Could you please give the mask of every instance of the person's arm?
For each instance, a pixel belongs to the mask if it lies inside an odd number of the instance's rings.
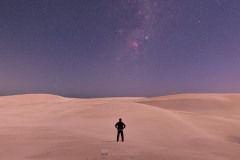
[[[116,123],[115,126],[115,128],[118,128],[118,123]]]
[[[126,126],[123,122],[123,127],[126,128]]]

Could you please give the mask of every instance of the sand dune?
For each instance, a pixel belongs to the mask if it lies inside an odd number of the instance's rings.
[[[102,159],[117,160],[171,160],[175,159],[186,160],[240,160],[240,94],[185,94],[146,98],[141,97],[137,98],[132,97],[122,98],[101,98],[85,99],[67,98],[59,96],[43,94],[27,94],[29,95],[6,96],[0,97],[0,159],[9,160],[32,160],[98,160]],[[125,132],[125,142],[116,142],[116,132],[114,125],[120,116],[127,125]]]

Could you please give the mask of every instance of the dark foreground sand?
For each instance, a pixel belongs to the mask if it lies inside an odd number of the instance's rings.
[[[148,98],[113,98],[91,99],[74,99],[51,95],[37,94],[33,95],[28,95],[8,96],[0,97],[0,160],[100,160],[104,159],[109,160],[240,160],[240,94],[186,94]],[[125,132],[125,142],[116,142],[116,132],[114,125],[117,121],[120,116],[127,125]]]

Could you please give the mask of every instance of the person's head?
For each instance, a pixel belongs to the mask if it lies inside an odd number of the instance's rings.
[[[123,121],[121,120],[123,119],[119,118],[119,122]]]

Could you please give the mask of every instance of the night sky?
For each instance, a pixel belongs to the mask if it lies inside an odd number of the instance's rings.
[[[218,92],[240,92],[240,0],[234,0],[0,0],[0,95],[7,95],[29,93],[48,93],[71,97],[102,97],[125,96],[156,96],[181,93]]]

